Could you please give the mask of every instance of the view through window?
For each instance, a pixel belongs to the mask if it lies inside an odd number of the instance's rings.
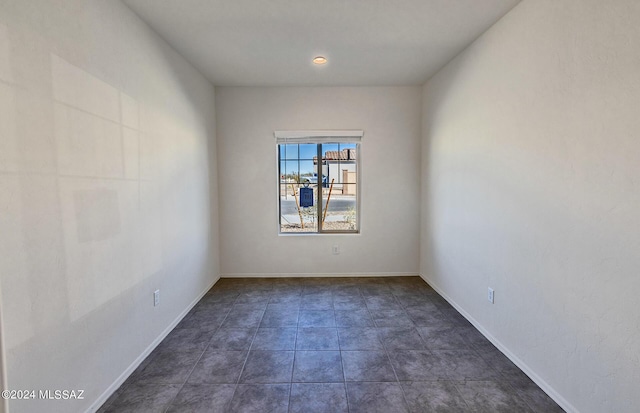
[[[346,142],[328,143],[290,143],[278,145],[279,184],[279,216],[281,233],[314,233],[339,232],[358,233],[358,177],[359,143]]]

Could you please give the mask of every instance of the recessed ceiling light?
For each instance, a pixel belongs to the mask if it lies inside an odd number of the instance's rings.
[[[313,59],[313,63],[317,65],[322,65],[327,63],[327,59],[325,57],[321,56],[317,56]]]

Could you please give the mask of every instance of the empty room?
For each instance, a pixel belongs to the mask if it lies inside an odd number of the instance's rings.
[[[0,0],[0,413],[245,412],[634,413],[640,411],[640,175],[640,1],[627,0]]]

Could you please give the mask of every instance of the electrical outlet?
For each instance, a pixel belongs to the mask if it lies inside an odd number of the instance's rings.
[[[155,292],[154,290],[154,307],[159,305],[160,303],[160,290],[156,290]]]
[[[492,288],[488,288],[488,301],[492,303],[493,305],[494,301],[494,290]]]
[[[333,245],[332,250],[333,255],[339,255],[340,252],[339,247],[338,245]]]

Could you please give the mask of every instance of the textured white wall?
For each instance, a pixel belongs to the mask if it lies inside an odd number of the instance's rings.
[[[218,276],[216,177],[208,155],[215,157],[214,88],[119,1],[33,0],[0,3],[0,256],[3,332],[7,363],[8,389],[84,389],[84,401],[11,401],[10,412],[67,412],[87,410]],[[153,308],[152,292],[161,289],[161,306]]]
[[[221,265],[223,276],[284,274],[291,275],[356,274],[418,274],[420,125],[421,87],[356,87],[280,88],[216,87],[216,107],[219,162]],[[278,236],[277,185],[277,163],[274,130],[300,130],[305,129],[363,129],[364,134],[361,150],[361,233],[357,235]],[[331,246],[340,245],[340,255],[332,255]]]
[[[495,339],[569,409],[584,412],[637,412],[640,405],[640,308],[638,304],[640,256],[640,67],[640,3],[635,0],[525,0],[428,82],[424,87],[421,264],[421,273]],[[495,305],[487,301],[487,286],[495,288]]]

